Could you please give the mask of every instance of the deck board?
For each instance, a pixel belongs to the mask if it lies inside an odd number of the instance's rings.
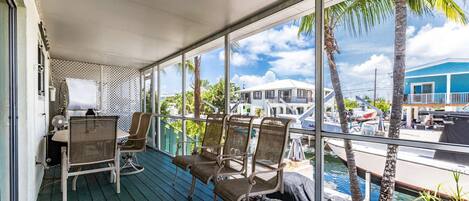
[[[109,172],[98,173],[79,176],[77,182],[77,191],[72,191],[72,176],[67,180],[68,200],[75,201],[100,201],[104,200],[123,201],[168,200],[186,200],[192,179],[190,174],[179,169],[178,173],[178,177],[173,188],[175,167],[171,162],[171,158],[160,152],[148,148],[146,152],[138,155],[139,162],[146,168],[143,172],[135,175],[121,176],[121,193],[117,195],[115,184],[110,183],[110,176]],[[52,167],[45,171],[43,183],[37,201],[57,201],[62,200],[60,177],[61,173],[60,167]],[[197,180],[196,189],[192,200],[213,200],[213,185],[206,185]]]

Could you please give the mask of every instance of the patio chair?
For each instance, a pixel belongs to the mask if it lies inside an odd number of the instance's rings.
[[[142,112],[134,112],[132,115],[131,124],[129,129],[128,132],[130,135],[131,136],[136,134],[139,126],[141,115],[144,113]]]
[[[140,117],[138,129],[134,135],[129,136],[128,140],[124,144],[120,146],[121,152],[124,160],[124,164],[121,168],[121,175],[126,175],[135,174],[143,171],[144,167],[138,163],[137,157],[137,153],[145,151],[146,147],[147,138],[147,134],[150,128],[151,124],[152,117],[153,117],[151,113],[143,113]]]
[[[179,142],[177,148],[176,155],[171,162],[176,166],[175,177],[173,181],[173,187],[177,179],[178,167],[186,171],[195,163],[200,163],[204,162],[215,161],[217,156],[221,155],[221,141],[224,133],[225,123],[227,115],[223,114],[209,114],[206,119],[205,131],[200,149],[200,153],[196,142],[193,150],[190,155],[178,155],[179,151],[182,147],[182,142]],[[191,143],[190,141],[185,143]]]
[[[251,135],[253,128],[253,121],[255,117],[251,116],[234,115],[230,117],[227,123],[227,132],[225,141],[223,145],[223,154],[219,156],[216,161],[194,164],[191,169],[192,181],[191,189],[188,197],[191,198],[195,189],[196,179],[198,179],[207,184],[212,180],[215,182],[218,177],[243,174],[246,178],[248,158],[248,152]]]
[[[116,183],[116,192],[120,194],[119,151],[116,140],[117,136],[117,116],[102,116],[100,117],[71,117],[69,126],[70,132],[69,136],[68,147],[62,147],[61,179],[63,200],[67,201],[67,178],[74,176],[72,187],[73,190],[76,190],[76,182],[78,175],[109,171],[110,171],[112,175],[116,175],[115,181],[111,175],[111,181]],[[87,166],[93,165],[91,169],[83,170],[80,169],[86,165]],[[98,164],[107,164],[103,167]],[[71,171],[73,167],[76,171]]]
[[[224,201],[238,201],[243,199],[248,200],[250,196],[254,196],[263,195],[279,191],[283,194],[283,169],[287,164],[282,163],[285,150],[287,143],[289,132],[289,124],[291,120],[271,117],[267,117],[262,120],[257,145],[252,161],[251,173],[248,178],[240,178],[223,180],[215,183],[214,194],[215,200],[218,194]]]

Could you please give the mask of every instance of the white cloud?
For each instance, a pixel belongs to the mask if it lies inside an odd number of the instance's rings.
[[[388,72],[392,70],[392,63],[390,58],[386,56],[382,55],[384,54],[376,55],[374,54],[366,61],[358,65],[356,65],[352,66],[351,71],[354,75],[359,76],[368,76],[374,73],[374,69],[377,68],[379,71],[384,72]]]
[[[296,25],[286,25],[278,29],[270,29],[251,36],[239,41],[239,45],[241,49],[254,54],[263,53],[268,53],[274,51],[284,51],[305,47],[307,42],[303,36],[298,37],[298,31],[299,27]]]
[[[277,79],[276,75],[275,73],[271,71],[267,71],[263,76],[249,75],[243,75],[241,76],[237,74],[234,75],[232,79],[232,82],[238,85],[238,86],[247,88],[263,84],[270,82],[276,81]]]
[[[272,71],[283,76],[288,76],[301,75],[307,77],[312,77],[314,73],[314,65],[315,61],[314,56],[314,49],[310,49],[298,50],[291,51],[275,52],[270,55],[276,58],[269,62]]]
[[[423,27],[413,36],[407,39],[407,66],[413,66],[447,58],[469,58],[469,25],[462,25],[448,22],[439,27],[434,27],[430,25],[427,25]]]
[[[359,64],[353,65],[346,63],[337,63],[340,73],[344,94],[345,97],[366,96],[364,95],[370,96],[374,93],[372,91],[374,84],[374,73],[375,67],[377,70],[377,86],[378,90],[377,93],[378,97],[383,97],[388,99],[392,93],[392,81],[391,74],[393,66],[392,62],[390,58],[384,55],[380,54],[381,55],[374,55],[370,56],[367,60]]]
[[[416,30],[417,29],[413,26],[408,26],[406,30],[406,36],[409,37],[413,36]]]
[[[231,65],[236,66],[244,66],[248,64],[258,60],[257,56],[256,55],[248,54],[242,54],[237,52],[233,52],[235,53],[232,53],[230,63],[231,61]],[[224,52],[220,52],[218,58],[219,56],[219,60],[224,61],[224,56],[225,58]]]

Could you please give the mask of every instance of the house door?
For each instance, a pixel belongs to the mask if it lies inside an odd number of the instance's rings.
[[[36,137],[41,138],[47,141],[47,138],[42,138],[48,134],[48,111],[48,98],[47,100],[48,94],[45,92],[48,92],[48,83],[45,81],[49,80],[45,78],[49,77],[46,75],[48,67],[46,61],[46,50],[44,46],[41,41],[38,41],[37,50],[37,65],[35,66],[36,76],[37,81],[35,82],[37,91],[35,101],[35,115],[34,120],[35,118],[35,127]],[[46,157],[46,146],[42,146],[41,145],[42,149],[39,153],[42,161],[42,157]]]
[[[414,84],[412,88],[412,93],[413,95],[412,102],[417,103],[432,103],[433,101],[433,83],[424,83],[420,84]]]

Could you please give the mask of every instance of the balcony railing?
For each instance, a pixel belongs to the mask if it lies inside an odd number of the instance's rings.
[[[450,93],[449,96],[445,93],[436,93],[414,94],[409,94],[405,95],[404,102],[404,103],[409,104],[465,104],[469,103],[469,92],[460,92],[456,93]]]
[[[309,97],[291,96],[283,97],[281,98],[277,96],[267,99],[266,100],[270,103],[284,103],[282,102],[289,103],[308,103],[313,102],[313,99],[311,97],[307,98]],[[280,100],[282,99],[283,101]]]

